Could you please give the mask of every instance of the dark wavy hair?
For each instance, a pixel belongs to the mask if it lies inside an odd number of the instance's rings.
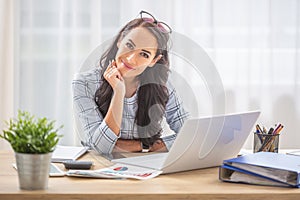
[[[155,57],[162,55],[162,58],[158,60],[153,67],[147,67],[143,73],[138,76],[140,86],[137,92],[138,100],[138,106],[135,118],[135,121],[140,140],[146,146],[152,145],[154,141],[160,138],[162,130],[161,121],[164,115],[167,101],[168,101],[168,92],[166,84],[169,74],[169,65],[168,46],[169,34],[161,32],[161,30],[153,23],[143,21],[142,19],[134,19],[124,26],[120,31],[109,48],[103,54],[100,59],[100,67],[102,68],[101,75],[102,84],[95,93],[95,101],[102,115],[106,116],[111,100],[113,92],[113,89],[103,76],[104,72],[108,66],[110,61],[114,59],[118,50],[117,42],[121,39],[133,29],[139,27],[144,27],[151,32],[156,39],[158,44],[157,51]]]

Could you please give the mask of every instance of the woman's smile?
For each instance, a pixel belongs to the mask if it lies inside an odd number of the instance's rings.
[[[135,70],[135,68],[132,68],[134,67],[123,60],[121,58],[121,62],[125,67],[126,68],[130,70]]]

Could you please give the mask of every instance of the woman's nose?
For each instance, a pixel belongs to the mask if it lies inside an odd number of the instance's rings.
[[[130,61],[134,60],[135,54],[134,52],[131,52],[127,55],[126,56],[127,60]]]
[[[137,56],[139,56],[136,54],[139,54],[135,51],[130,51],[132,52],[127,52],[129,53],[125,56],[128,63],[132,65],[137,65],[139,61]]]

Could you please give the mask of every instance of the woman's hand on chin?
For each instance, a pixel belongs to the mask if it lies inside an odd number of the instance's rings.
[[[112,62],[107,68],[104,73],[104,77],[108,82],[111,86],[114,91],[114,93],[118,93],[124,95],[125,95],[126,90],[125,89],[125,85],[124,80],[121,74],[117,68],[116,63],[114,60]]]

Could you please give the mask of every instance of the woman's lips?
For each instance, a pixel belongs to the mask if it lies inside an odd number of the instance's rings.
[[[134,68],[122,60],[123,61],[121,61],[123,65],[127,68],[131,70],[136,70]]]

